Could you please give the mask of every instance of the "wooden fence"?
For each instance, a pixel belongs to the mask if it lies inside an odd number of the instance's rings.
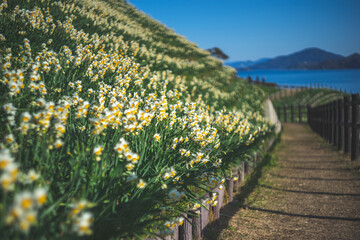
[[[283,122],[291,122],[306,123],[307,121],[307,106],[303,105],[285,105],[280,107],[281,106],[276,107],[276,110],[279,120]]]
[[[206,203],[202,206],[201,205],[199,216],[192,210],[188,210],[189,214],[184,215],[185,219],[184,223],[180,226],[177,225],[172,228],[173,232],[172,234],[161,238],[146,238],[146,240],[156,240],[160,239],[169,240],[184,240],[201,239],[203,236],[207,226],[210,222],[220,218],[220,210],[224,205],[233,201],[233,194],[238,191],[239,187],[239,182],[240,180],[243,184],[245,180],[245,175],[250,174],[253,169],[262,159],[263,154],[271,148],[275,141],[275,138],[272,138],[266,143],[264,151],[260,151],[259,153],[255,153],[252,157],[251,161],[253,164],[249,166],[248,162],[242,162],[242,164],[236,168],[233,168],[233,176],[239,179],[235,181],[232,177],[229,176],[224,183],[225,187],[221,189],[217,188],[213,189],[212,191],[217,194],[217,204],[214,206],[210,206],[210,204]],[[204,199],[210,196],[207,194],[200,199]]]
[[[358,94],[354,94],[351,96],[346,96],[342,99],[335,100],[329,103],[314,107],[301,105],[285,105],[276,107],[278,117],[281,122],[294,122],[303,123],[307,122],[310,127],[317,133],[346,154],[351,154],[351,160],[357,160],[359,156],[359,129],[360,125],[359,120],[359,112],[360,98]]]
[[[313,130],[328,141],[346,154],[351,153],[351,160],[357,160],[359,155],[359,110],[360,98],[358,94],[354,94],[351,96],[346,96],[342,99],[337,100],[323,105],[312,108],[308,107],[308,123]]]

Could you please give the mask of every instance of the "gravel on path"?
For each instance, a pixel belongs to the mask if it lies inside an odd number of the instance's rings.
[[[360,239],[360,175],[359,170],[355,170],[360,160],[351,163],[348,157],[338,152],[322,139],[314,133],[305,125],[288,123],[284,125],[280,146],[272,154],[276,159],[276,165],[262,172],[262,176],[256,181],[257,183],[252,192],[243,199],[238,198],[222,209],[220,219],[211,224],[205,235],[205,239],[348,239]]]

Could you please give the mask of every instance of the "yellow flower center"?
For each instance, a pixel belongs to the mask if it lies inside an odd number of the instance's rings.
[[[4,189],[7,189],[9,186],[11,182],[9,179],[4,179],[1,184]]]
[[[26,220],[30,223],[34,223],[36,219],[34,214],[31,213],[26,216]]]
[[[4,169],[8,164],[10,162],[5,161],[1,161],[0,164],[0,169]]]
[[[20,226],[19,224],[21,230],[26,231],[28,230],[30,226],[28,222],[25,220],[24,220],[20,222]]]
[[[24,209],[28,209],[30,208],[32,204],[32,200],[30,198],[27,198],[23,199],[21,203],[21,207]]]
[[[45,204],[47,200],[47,196],[46,195],[42,195],[37,198],[37,202],[40,206],[41,205]]]

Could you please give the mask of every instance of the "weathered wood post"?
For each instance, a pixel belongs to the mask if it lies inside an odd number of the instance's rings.
[[[294,105],[292,105],[290,106],[291,110],[291,122],[294,123]]]
[[[338,136],[339,140],[338,141],[338,149],[340,150],[344,150],[344,99],[339,99],[338,102],[338,120],[339,124],[338,131],[339,131]]]
[[[332,137],[332,126],[331,122],[332,116],[331,105],[329,102],[327,105],[327,110],[328,108],[327,112],[328,112],[327,120],[328,130],[327,128],[328,132],[328,142],[331,143]]]
[[[245,179],[245,162],[243,162],[245,161],[241,162],[241,168],[240,177],[241,183],[244,183]]]
[[[230,177],[226,179],[226,184],[228,196],[228,202],[232,202],[233,200],[234,183],[233,179]]]
[[[327,139],[328,133],[327,129],[328,131],[327,126],[328,128],[327,121],[327,106],[325,103],[323,106],[323,112],[322,117],[323,125],[324,139],[328,140]]]
[[[338,126],[339,121],[338,106],[338,101],[335,101],[333,102],[334,106],[334,136],[335,134],[334,139],[333,146],[337,146],[338,144],[339,137],[338,134],[339,133],[338,128],[339,124]]]
[[[192,236],[194,240],[199,240],[201,237],[201,218],[200,214],[199,217],[194,210],[190,210],[189,212],[193,215],[189,215],[190,219],[191,219],[192,227]]]
[[[322,126],[323,136],[326,140],[327,133],[326,124],[326,105],[323,105],[322,108],[321,118]]]
[[[323,123],[323,106],[319,106],[317,109],[318,113],[317,112],[318,116],[318,129],[320,130],[318,130],[322,138],[323,136],[324,138]]]
[[[324,117],[325,125],[325,138],[328,142],[329,140],[330,133],[329,130],[329,109],[328,104],[325,104],[324,109],[325,107],[325,119]]]
[[[287,105],[284,105],[284,122],[287,122]]]
[[[330,103],[331,115],[331,144],[334,144],[335,140],[335,115],[334,102],[332,102]]]
[[[327,105],[327,127],[328,137],[327,139],[330,144],[331,142],[332,135],[331,128],[331,105],[329,102]]]
[[[233,186],[234,192],[237,192],[239,187],[239,169],[234,167],[232,171],[234,177],[238,178],[237,179],[236,181],[233,181]]]
[[[300,105],[298,105],[298,109],[299,113],[298,112],[299,116],[299,123],[302,123],[302,106]]]
[[[192,240],[192,222],[190,222],[191,218],[190,219],[188,215],[184,215],[185,219],[182,225],[180,226],[179,227],[179,240]]]
[[[320,115],[321,111],[321,106],[319,106],[315,108],[316,112],[316,126],[317,132],[321,137],[322,135],[321,120],[321,113]]]
[[[213,207],[214,218],[217,219],[220,217],[220,210],[223,205],[224,201],[224,186],[221,190],[219,187],[217,187],[213,190],[217,193],[218,193],[217,198],[217,204],[214,206]]]
[[[350,153],[351,149],[351,136],[350,121],[351,114],[350,111],[350,98],[349,96],[345,96],[344,99],[344,125],[345,129],[344,136],[344,153],[346,154]]]
[[[319,132],[322,137],[324,137],[323,124],[323,106],[319,106],[318,109],[318,126]]]
[[[325,137],[325,133],[324,129],[325,131],[324,127],[325,123],[324,119],[325,107],[322,105],[319,110],[319,118],[320,122],[319,123],[319,127],[321,132],[321,136],[324,138]]]
[[[353,94],[352,97],[352,103],[351,101],[352,107],[352,135],[351,142],[352,140],[351,149],[351,159],[352,161],[357,160],[357,159],[359,155],[359,131],[358,127],[359,117],[359,95],[355,94]]]
[[[208,225],[209,221],[209,216],[210,204],[205,201],[203,203],[204,206],[201,206],[200,210],[200,214],[201,230],[201,235],[205,234],[204,233],[205,227]],[[209,194],[205,194],[204,198],[206,201],[209,197]]]

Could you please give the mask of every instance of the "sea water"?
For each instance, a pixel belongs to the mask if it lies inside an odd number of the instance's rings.
[[[313,87],[325,87],[339,90],[343,91],[347,93],[360,93],[360,68],[355,70],[258,70],[242,71],[238,71],[238,76],[245,78],[249,76],[254,80],[258,77],[261,81],[264,77],[266,82],[272,82],[277,84],[282,87],[286,86],[291,87],[291,86],[298,87],[302,86]]]

